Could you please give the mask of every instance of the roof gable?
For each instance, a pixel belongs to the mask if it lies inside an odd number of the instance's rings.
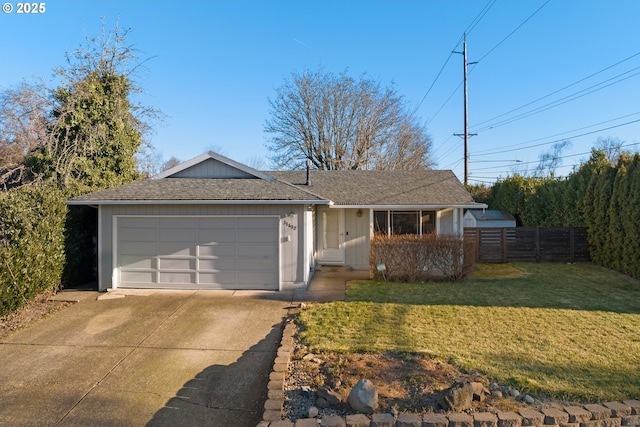
[[[214,179],[261,179],[272,180],[273,178],[257,170],[228,158],[217,153],[210,151],[208,152],[182,163],[150,178],[152,179],[175,178]]]

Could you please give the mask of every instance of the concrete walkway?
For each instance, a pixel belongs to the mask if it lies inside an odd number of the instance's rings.
[[[311,282],[306,290],[300,290],[294,291],[292,302],[317,302],[340,301],[345,300],[345,293],[348,282],[354,280],[363,280],[369,278],[369,272],[361,270],[352,270],[348,267],[336,266],[319,266],[316,270]]]
[[[66,291],[57,295],[56,299],[78,302],[0,341],[0,425],[23,426],[254,426],[261,420],[271,368],[280,339],[283,319],[291,308],[301,302],[343,300],[347,281],[367,277],[367,272],[356,272],[334,267],[322,267],[316,274],[308,289],[284,292],[220,291],[117,290],[112,292]]]

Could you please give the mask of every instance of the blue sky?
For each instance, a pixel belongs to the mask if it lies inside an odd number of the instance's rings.
[[[452,135],[463,131],[462,55],[450,53],[461,48],[462,34],[467,31],[468,61],[481,61],[469,67],[469,131],[478,134],[470,139],[470,182],[490,182],[515,170],[532,170],[537,166],[539,155],[550,151],[554,143],[568,138],[572,145],[563,151],[562,165],[557,171],[561,176],[585,158],[598,138],[619,138],[632,150],[640,148],[640,0],[488,0],[360,1],[356,0],[242,1],[45,1],[46,11],[41,14],[16,14],[17,2],[11,1],[14,12],[0,14],[0,90],[37,77],[53,85],[53,68],[64,65],[65,53],[82,45],[85,34],[93,36],[100,33],[102,16],[110,29],[117,21],[121,28],[131,28],[127,41],[152,59],[146,63],[147,70],[137,78],[145,93],[138,100],[162,111],[167,118],[156,126],[151,141],[167,160],[172,155],[184,161],[213,148],[242,163],[269,157],[263,125],[269,114],[268,100],[291,73],[321,67],[336,74],[346,69],[355,78],[365,73],[385,85],[393,84],[430,133],[438,169],[451,169],[463,179],[463,139]]]

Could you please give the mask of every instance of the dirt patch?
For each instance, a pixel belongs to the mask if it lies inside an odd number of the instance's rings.
[[[321,386],[329,387],[340,395],[342,401],[346,402],[351,389],[361,378],[367,378],[375,384],[379,397],[379,405],[378,412],[411,412],[415,413],[440,412],[437,403],[442,391],[460,382],[473,381],[489,386],[489,380],[478,372],[465,373],[444,361],[420,354],[399,354],[395,353],[373,354],[358,354],[354,353],[336,354],[313,354],[301,343],[297,341],[285,385],[285,413],[288,418],[294,420],[306,417],[310,406],[315,405],[314,391]],[[511,398],[503,398],[487,396],[483,402],[475,401],[471,410],[476,411],[515,411],[528,405]],[[320,415],[346,415],[352,413],[346,404],[339,408],[320,409]],[[307,386],[312,392],[302,392]]]
[[[53,291],[48,291],[38,296],[29,302],[24,308],[0,317],[0,339],[28,326],[33,323],[67,306],[72,304],[72,302],[49,301],[49,299],[56,293]]]

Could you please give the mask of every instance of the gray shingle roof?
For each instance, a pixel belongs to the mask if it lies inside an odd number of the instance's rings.
[[[491,210],[469,210],[468,212],[477,220],[490,220],[511,221],[515,221],[515,219],[510,213],[505,211]]]
[[[317,202],[323,199],[295,186],[275,180],[253,179],[202,179],[180,178],[165,178],[138,181],[118,187],[104,190],[77,197],[71,200],[75,202],[133,201],[147,201],[214,200],[231,201],[235,200],[244,201],[252,200],[265,201],[302,201]]]
[[[424,205],[467,205],[474,204],[472,197],[452,172],[448,170],[405,171],[401,170],[389,171],[366,171],[358,170],[336,171],[323,171],[311,170],[310,175],[311,186],[304,185],[306,180],[306,171],[275,171],[266,173],[276,178],[289,182],[332,201],[337,205],[389,205],[405,205],[409,206]]]
[[[70,204],[100,204],[138,202],[152,202],[207,201],[211,202],[246,201],[263,202],[292,201],[311,203],[327,203],[331,200],[335,205],[352,206],[475,206],[474,200],[451,171],[436,170],[416,171],[316,171],[311,171],[311,186],[305,185],[307,171],[283,171],[265,172],[276,179],[245,178],[241,179],[193,178],[167,178],[143,180],[77,197],[71,200]]]

